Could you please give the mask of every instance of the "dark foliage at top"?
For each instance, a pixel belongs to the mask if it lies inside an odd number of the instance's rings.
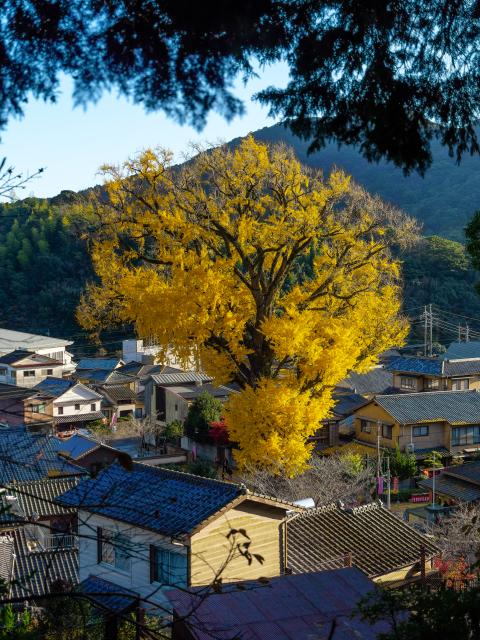
[[[290,81],[286,89],[270,88],[259,96],[275,115],[288,121],[296,133],[311,140],[311,150],[316,150],[329,140],[356,145],[369,161],[385,158],[408,172],[412,170],[424,171],[431,163],[431,141],[437,139],[459,159],[463,153],[480,151],[474,126],[478,116],[480,100],[479,62],[480,4],[477,0],[430,0],[421,4],[413,0],[384,1],[294,0],[253,0],[193,3],[186,0],[41,0],[4,0],[0,22],[0,128],[11,115],[21,114],[23,104],[30,95],[54,101],[61,71],[74,77],[76,102],[84,104],[98,98],[104,90],[114,88],[149,109],[161,109],[181,121],[201,127],[212,108],[228,118],[243,111],[243,105],[231,92],[231,83],[237,75],[252,76],[252,61],[269,62],[286,59],[290,68]]]

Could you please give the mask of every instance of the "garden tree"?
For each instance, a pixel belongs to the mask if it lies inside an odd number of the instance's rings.
[[[77,313],[84,328],[95,331],[101,323],[134,322],[139,336],[155,336],[162,360],[170,347],[177,358],[187,364],[193,356],[218,384],[235,381],[242,391],[232,394],[224,411],[231,439],[240,445],[236,455],[239,464],[284,465],[287,474],[300,473],[306,466],[311,447],[304,444],[332,409],[332,389],[351,370],[362,372],[374,365],[380,352],[403,341],[408,328],[399,313],[398,265],[390,256],[388,247],[397,240],[405,242],[416,232],[415,222],[352,184],[344,174],[335,171],[325,181],[320,174],[301,166],[288,148],[261,144],[248,137],[234,150],[221,147],[201,153],[180,168],[172,169],[170,153],[148,151],[119,167],[105,167],[107,197],[84,205],[84,215],[95,224],[92,258],[101,284],[89,286]],[[312,259],[308,269],[298,269],[307,256]]]
[[[36,630],[33,626],[31,616],[27,608],[20,614],[13,609],[12,605],[8,604],[0,608],[0,640],[33,640],[38,637]]]
[[[187,0],[75,0],[3,0],[0,28],[0,127],[4,127],[9,117],[21,115],[24,104],[31,95],[49,101],[56,100],[61,72],[73,77],[75,103],[83,104],[97,100],[103,91],[114,88],[149,110],[160,109],[180,121],[201,127],[212,108],[228,118],[243,112],[243,105],[231,89],[234,78],[254,76],[254,61],[264,64],[280,60],[287,63],[291,79],[285,88],[270,87],[258,97],[295,132],[312,140],[312,149],[320,148],[328,139],[356,145],[367,159],[375,161],[383,157],[406,169],[424,171],[431,161],[430,141],[437,139],[459,158],[465,152],[479,152],[475,126],[479,117],[480,83],[477,72],[479,63],[480,13],[478,0],[431,0],[420,4],[414,0],[347,2],[335,0],[229,0],[192,3]]]
[[[179,420],[175,420],[165,425],[163,432],[163,434],[167,440],[175,440],[179,438],[183,435],[184,427],[183,423]]]
[[[389,458],[390,472],[392,477],[397,477],[401,480],[405,480],[414,477],[417,473],[416,457],[412,454],[402,453],[397,445],[394,451],[389,451],[387,454]]]
[[[207,435],[210,429],[210,423],[218,421],[222,417],[223,407],[222,402],[207,392],[205,392],[193,401],[189,408],[187,417],[185,421],[185,428],[193,433]]]
[[[461,559],[465,561],[468,567],[478,570],[478,562],[480,558],[480,507],[476,504],[461,504],[451,511],[448,518],[441,518],[434,524],[432,532],[435,537],[436,543],[442,551],[442,558],[447,561],[455,561]]]
[[[243,471],[241,478],[248,488],[259,493],[272,496],[289,501],[294,501],[309,497],[313,499],[316,506],[331,503],[340,500],[347,504],[361,503],[370,501],[375,485],[375,472],[373,459],[367,462],[360,454],[348,454],[318,457],[312,457],[309,468],[303,473],[293,478],[289,478],[282,474],[273,472],[269,469],[250,466]]]
[[[459,640],[474,640],[480,636],[480,618],[479,614],[480,598],[480,587],[458,590],[450,588],[431,590],[419,585],[398,590],[377,588],[360,602],[359,611],[363,619],[371,623],[383,622],[382,627],[387,623],[390,629],[379,632],[377,640]]]

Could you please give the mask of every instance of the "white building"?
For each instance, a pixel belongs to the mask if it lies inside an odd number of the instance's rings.
[[[30,388],[42,381],[48,376],[53,376],[62,377],[65,371],[63,361],[55,359],[49,356],[39,354],[29,351],[19,349],[7,354],[0,356],[0,383]]]
[[[74,343],[68,340],[57,338],[50,336],[45,336],[16,331],[0,328],[0,355],[4,355],[16,350],[24,350],[47,356],[55,360],[62,362],[65,372],[70,372],[75,370],[75,366],[72,362],[72,354],[68,352],[66,348]]]
[[[122,341],[122,358],[125,363],[134,362],[141,362],[147,364],[154,364],[160,348],[153,342],[147,343],[141,339],[128,339]],[[169,351],[161,364],[172,367],[178,367],[185,370],[184,363],[179,362],[177,358]],[[198,370],[193,357],[186,370]]]
[[[99,420],[104,417],[101,411],[102,396],[98,393],[81,383],[65,379],[49,377],[34,387],[38,392],[37,399],[43,398],[48,406],[47,412],[53,419],[53,425],[60,431],[67,431],[82,426],[91,421]]]

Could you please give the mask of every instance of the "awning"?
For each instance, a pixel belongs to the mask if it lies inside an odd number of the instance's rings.
[[[94,412],[88,413],[71,415],[55,416],[53,419],[54,424],[66,424],[97,420],[105,418],[104,414],[100,411]]]

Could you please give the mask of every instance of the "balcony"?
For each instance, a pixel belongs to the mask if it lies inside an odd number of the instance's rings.
[[[74,549],[78,547],[78,539],[76,535],[71,533],[51,533],[43,527],[36,526],[29,531],[26,531],[27,545],[30,552],[39,552]]]

